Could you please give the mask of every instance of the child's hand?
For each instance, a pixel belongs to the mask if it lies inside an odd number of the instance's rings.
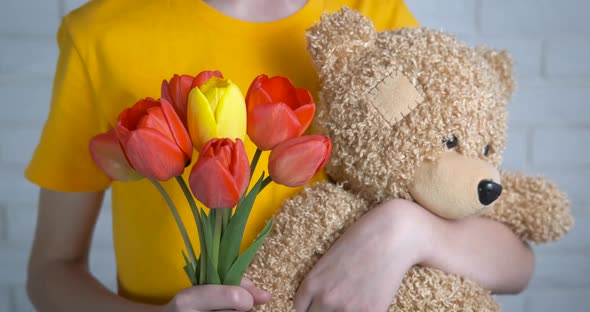
[[[164,308],[161,312],[197,312],[220,311],[249,311],[255,305],[265,304],[270,298],[270,294],[265,291],[258,288],[248,279],[244,278],[239,286],[213,285],[206,285],[190,287],[178,293]]]
[[[308,274],[298,290],[295,300],[296,312],[335,311],[386,311],[393,299],[407,270],[414,264],[418,264],[466,277],[495,293],[517,293],[523,290],[531,278],[534,267],[534,254],[528,245],[520,240],[506,225],[481,217],[470,217],[459,220],[446,220],[431,213],[416,203],[403,200],[392,200],[370,211],[348,229],[335,243]]]
[[[407,270],[424,257],[426,243],[429,236],[427,224],[418,225],[418,221],[425,219],[424,214],[430,214],[417,204],[408,201],[394,200],[373,209],[354,224],[343,234],[308,274],[302,283],[295,298],[295,308],[297,312],[364,311],[386,311],[393,299]]]

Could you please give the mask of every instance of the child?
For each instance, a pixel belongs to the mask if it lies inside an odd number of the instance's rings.
[[[241,286],[206,286],[190,287],[182,269],[183,261],[179,255],[182,245],[176,226],[159,194],[148,181],[129,183],[112,183],[113,234],[117,264],[118,296],[105,289],[88,271],[88,251],[104,191],[112,182],[94,164],[87,150],[91,137],[114,126],[119,112],[144,97],[159,97],[161,80],[176,73],[195,75],[202,70],[219,70],[245,91],[253,78],[259,74],[288,76],[298,86],[317,91],[317,81],[305,48],[304,30],[317,21],[322,12],[333,12],[345,4],[369,16],[379,29],[415,26],[416,22],[401,0],[208,0],[147,0],[141,1],[95,0],[65,17],[58,33],[60,52],[50,113],[38,147],[26,173],[28,178],[41,187],[38,222],[29,268],[28,289],[32,302],[40,311],[246,311],[269,300],[271,296],[244,279]],[[524,288],[532,273],[533,253],[504,226],[489,220],[477,218],[451,222],[438,218],[410,201],[394,200],[375,208],[346,232],[308,275],[295,300],[297,311],[385,310],[409,266],[419,263],[466,276],[497,292],[517,292]],[[274,185],[258,198],[245,237],[250,242],[284,200],[298,191]],[[171,182],[163,184],[176,203],[184,202],[177,185]],[[195,233],[187,207],[179,207],[189,231]],[[253,155],[254,145],[246,141],[249,154]],[[263,156],[259,168],[265,168],[267,155]]]

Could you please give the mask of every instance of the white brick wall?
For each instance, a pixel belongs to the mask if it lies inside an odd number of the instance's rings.
[[[509,50],[514,58],[518,89],[510,109],[510,130],[505,162],[507,168],[535,173],[542,173],[554,179],[571,197],[577,224],[571,234],[558,244],[534,247],[537,253],[537,269],[529,288],[520,296],[499,296],[505,311],[521,312],[544,311],[590,311],[590,200],[587,187],[590,176],[590,63],[590,25],[587,20],[590,0],[405,0],[422,25],[451,31],[470,43]],[[40,128],[46,116],[57,52],[55,36],[60,16],[85,2],[81,0],[0,0],[0,93],[1,97],[0,134],[0,311],[32,311],[24,290],[25,269],[34,227],[37,189],[24,180],[22,172],[38,139]],[[108,287],[115,288],[115,266],[112,251],[110,210],[107,206],[99,219],[92,254],[91,269]]]

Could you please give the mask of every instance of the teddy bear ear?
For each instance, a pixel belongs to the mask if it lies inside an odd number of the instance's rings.
[[[497,73],[500,79],[500,81],[503,85],[504,96],[507,100],[514,94],[515,84],[513,76],[512,61],[510,55],[505,51],[492,50],[483,48],[478,48],[479,52]]]
[[[344,6],[340,11],[330,14],[323,14],[320,20],[320,22],[309,28],[307,35],[308,50],[319,74],[322,75],[334,70],[341,69],[358,56],[360,52],[370,47],[372,42],[376,39],[377,33],[371,21],[360,13]]]

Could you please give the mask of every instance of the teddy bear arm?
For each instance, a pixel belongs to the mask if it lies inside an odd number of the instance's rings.
[[[485,214],[489,217],[506,224],[520,237],[524,240],[538,243],[554,241],[558,240],[572,228],[573,220],[568,199],[564,193],[558,188],[556,184],[543,177],[533,177],[518,173],[502,172],[502,179],[503,193],[490,211]]]
[[[257,311],[292,311],[293,298],[299,285],[306,275],[321,256],[333,243],[348,226],[357,219],[367,210],[368,206],[364,200],[327,181],[312,185],[294,197],[286,201],[274,218],[274,225],[266,240],[257,253],[245,274],[259,287],[269,291],[272,295],[272,300],[268,303],[255,309]]]
[[[419,266],[415,266],[408,271],[394,300],[388,311],[391,312],[411,312],[415,311],[448,312],[456,311],[475,312],[481,311],[492,312],[500,311],[500,308],[489,290],[484,289],[474,282],[460,276],[446,273],[439,270]]]

